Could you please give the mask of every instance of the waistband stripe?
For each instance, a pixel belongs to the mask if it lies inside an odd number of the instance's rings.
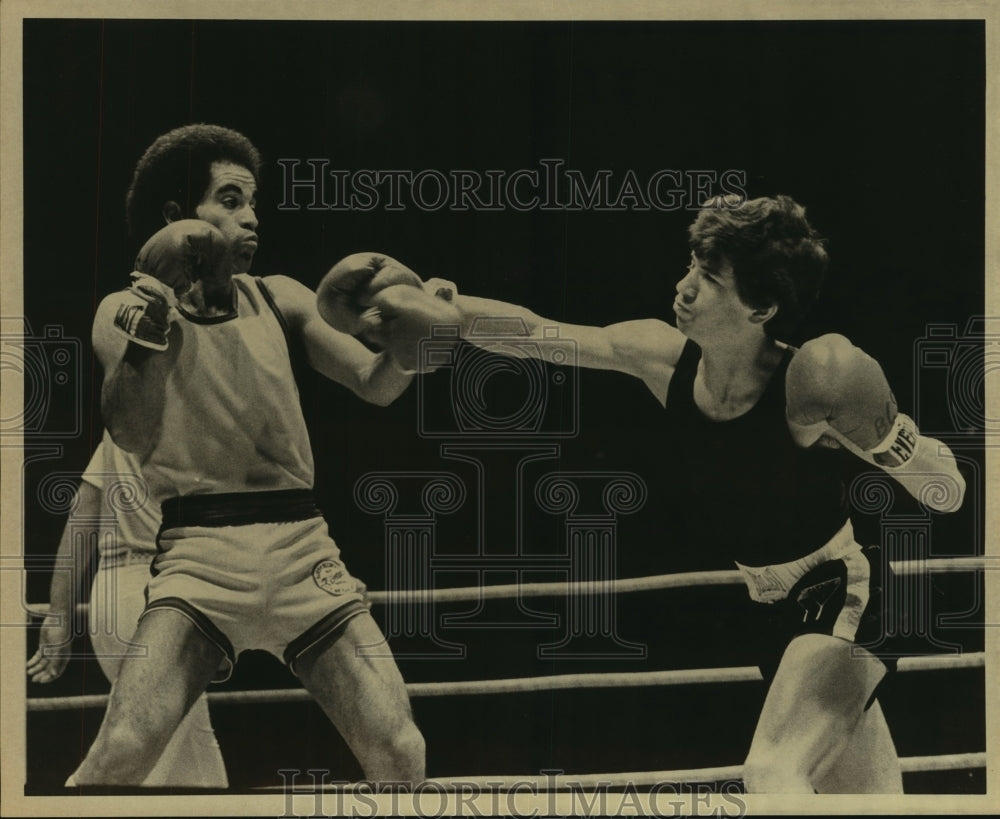
[[[162,522],[161,531],[175,527],[188,526],[219,527],[247,525],[257,523],[276,523],[300,521],[322,516],[311,490],[302,489],[260,492],[225,493],[176,497],[165,500],[162,504]]]

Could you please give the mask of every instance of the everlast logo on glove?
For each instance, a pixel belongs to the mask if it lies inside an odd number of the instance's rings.
[[[916,450],[918,439],[918,434],[915,424],[911,418],[903,413],[898,413],[890,432],[882,444],[873,451],[874,460],[880,466],[893,468],[901,466],[910,461]]]

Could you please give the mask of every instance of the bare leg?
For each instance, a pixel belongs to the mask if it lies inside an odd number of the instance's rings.
[[[228,787],[228,779],[220,748],[211,723],[207,698],[203,695],[197,699],[181,722],[152,770],[142,784],[148,787],[180,786],[187,787],[223,789]]]
[[[300,657],[295,664],[296,671],[306,688],[317,701],[340,732],[360,763],[367,778],[373,781],[416,782],[424,779],[425,761],[424,739],[413,721],[408,697],[402,677],[392,657],[369,657],[358,650],[361,646],[381,645],[385,638],[368,612],[349,619],[343,634],[332,644],[321,644]]]
[[[134,644],[134,637],[145,603],[145,589],[149,576],[148,566],[139,563],[98,572],[91,593],[91,641],[102,670],[113,684],[117,679],[123,653]],[[228,780],[220,749],[211,725],[207,701],[203,695],[193,705],[178,727],[150,774],[142,784],[146,786],[176,786],[226,789]]]
[[[223,654],[186,617],[172,610],[160,609],[149,613],[140,622],[132,642],[148,647],[148,657],[125,657],[111,692],[108,708],[97,737],[72,779],[77,785],[140,785],[153,768],[180,722],[198,696],[203,692],[219,665]]]
[[[885,671],[883,664],[844,640],[822,634],[808,634],[797,637],[789,644],[767,696],[744,768],[744,779],[748,792],[812,793],[848,749],[856,729],[861,725],[865,705]],[[845,787],[856,792],[866,790],[866,783],[859,781]],[[861,732],[857,741],[877,739],[877,733]]]

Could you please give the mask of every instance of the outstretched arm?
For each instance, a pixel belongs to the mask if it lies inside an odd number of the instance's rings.
[[[966,485],[949,448],[935,439],[920,434],[911,418],[900,411],[879,363],[841,335],[829,334],[807,342],[794,357],[788,369],[786,385],[787,415],[790,427],[801,444],[809,445],[826,434],[857,456],[883,470],[903,486],[911,495],[936,511],[947,512],[960,508]]]
[[[90,545],[97,542],[102,493],[99,489],[83,481],[76,492],[76,502],[65,525],[57,551],[57,558],[50,585],[49,610],[44,619],[40,632],[38,649],[27,663],[27,673],[34,683],[49,683],[61,676],[68,664],[73,636],[74,605],[77,597],[76,590],[82,577],[88,576],[93,553]],[[74,549],[74,540],[82,538],[82,549]]]
[[[273,276],[265,278],[265,283],[272,293],[276,303],[288,321],[292,331],[302,339],[310,366],[328,378],[347,387],[364,400],[384,406],[395,400],[411,383],[414,374],[404,370],[389,351],[374,353],[352,336],[334,329],[319,314],[315,293],[300,282],[285,276]]]
[[[603,327],[568,324],[544,318],[524,307],[490,299],[459,294],[453,300],[461,315],[461,336],[471,342],[503,353],[508,351],[496,343],[498,338],[559,339],[572,344],[573,363],[580,367],[617,371],[640,378],[661,402],[665,399],[667,385],[685,342],[685,337],[675,328],[665,322],[653,319],[627,321]]]

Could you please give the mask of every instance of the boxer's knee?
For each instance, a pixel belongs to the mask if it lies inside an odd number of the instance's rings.
[[[84,785],[140,785],[148,773],[154,766],[166,743],[157,741],[156,735],[140,724],[119,719],[106,720],[79,770],[74,774],[75,784]]]

